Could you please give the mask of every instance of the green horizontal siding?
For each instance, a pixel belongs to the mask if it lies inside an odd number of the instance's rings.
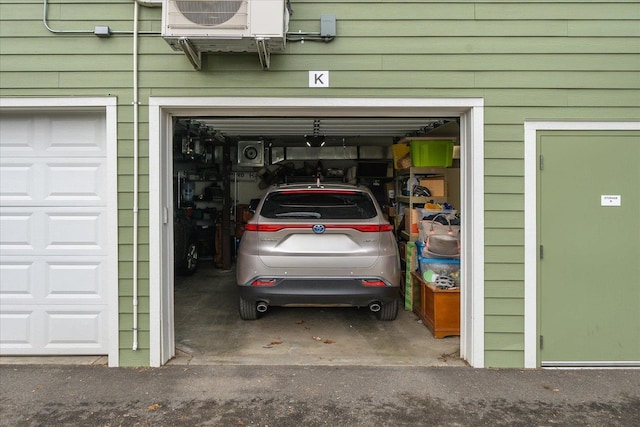
[[[501,314],[497,316],[487,315],[485,319],[485,328],[500,333],[524,333],[524,323],[523,316],[506,316]]]
[[[487,159],[524,159],[524,153],[522,150],[522,145],[513,141],[485,141],[484,154]],[[521,163],[519,167],[523,167]]]
[[[465,56],[446,54],[416,55],[408,54],[398,55],[353,55],[337,57],[331,60],[331,71],[399,71],[406,70],[409,63],[412,71],[467,71],[471,63],[475,72],[485,71],[500,72],[508,68],[509,72],[522,71],[540,71],[555,72],[562,71],[585,72],[619,72],[623,71],[636,72],[640,69],[640,58],[634,53],[626,54],[569,54],[558,57],[540,54],[518,54],[510,55],[506,58],[500,54],[472,54]],[[106,69],[117,71],[131,71],[132,61],[129,51],[100,57],[89,63],[82,56],[62,53],[50,56],[50,60],[43,64],[36,56],[26,58],[18,53],[6,54],[3,58],[1,69],[7,72],[33,71],[72,72],[79,70],[90,72],[100,72]],[[306,71],[310,69],[319,69],[327,65],[327,58],[302,55],[274,54],[271,71],[290,70]],[[184,72],[192,70],[191,65],[184,61],[177,60],[167,64],[168,57],[183,58],[181,53],[168,53],[164,55],[157,55],[141,58],[139,66],[143,69],[163,67],[166,72]],[[254,54],[237,54],[234,61],[226,61],[224,55],[213,55],[209,57],[215,64],[216,71],[245,71],[257,68]]]
[[[487,228],[522,229],[524,225],[524,216],[522,212],[512,211],[487,211],[485,215],[485,225]]]
[[[515,281],[503,280],[499,281],[491,280],[485,280],[485,297],[493,299],[497,298],[501,298],[522,299],[524,296],[524,286],[522,281]],[[496,248],[489,247],[488,252]]]
[[[126,189],[121,190],[123,191],[119,191],[118,198],[118,204],[119,208],[129,209],[133,209],[133,192]],[[138,205],[139,209],[148,209],[149,205],[149,194],[145,189],[144,191],[140,191],[138,199]]]
[[[524,348],[523,341],[523,333],[490,332],[485,334],[485,347],[486,351],[515,351],[522,352]]]
[[[294,0],[290,30],[319,31],[319,14],[336,13],[338,35],[332,43],[289,43],[284,53],[273,54],[269,72],[262,71],[256,54],[205,54],[203,71],[195,72],[182,53],[173,51],[159,35],[140,35],[140,145],[139,282],[140,297],[148,309],[149,208],[148,193],[148,96],[367,97],[483,97],[485,104],[485,330],[486,366],[523,367],[524,261],[524,120],[619,120],[640,118],[640,1],[564,0],[511,1],[487,0],[420,0],[388,1]],[[116,96],[118,100],[118,234],[121,364],[126,365],[147,365],[149,358],[148,312],[140,316],[140,350],[131,352],[131,332],[133,185],[132,35],[119,33],[104,39],[91,35],[51,34],[42,25],[42,0],[0,0],[0,93],[5,96]],[[132,31],[133,2],[129,0],[49,0],[48,24],[55,29],[92,31],[95,25],[108,25],[115,31]],[[161,31],[161,9],[140,7],[140,31]],[[331,70],[331,88],[319,90],[308,88],[308,70]]]
[[[501,348],[498,350],[485,350],[485,363],[487,367],[514,368],[520,368],[524,366],[524,355],[522,351],[511,351]]]
[[[499,263],[487,263],[485,267],[485,280],[518,280],[522,278],[524,274],[524,267],[522,263],[509,263],[502,261]],[[487,300],[486,305],[487,306],[493,301],[491,300]]]
[[[621,2],[612,2],[606,1],[576,6],[576,2],[551,2],[541,5],[537,2],[510,2],[490,2],[477,4],[475,8],[476,14],[475,19],[507,20],[534,19],[547,20],[550,16],[557,20],[588,20],[593,19],[597,20],[606,19],[613,20],[640,19],[640,5]]]
[[[125,189],[133,189],[134,180],[133,175],[125,175],[123,174],[118,177],[118,188]],[[148,188],[149,180],[147,175],[139,176],[138,182],[139,186],[143,188]]]
[[[119,296],[129,296],[129,297],[133,295],[133,289],[131,281],[129,276],[124,276],[120,278],[118,285],[118,292]],[[143,275],[140,279],[138,285],[138,289],[139,293],[143,295],[147,295],[149,291],[149,284],[148,275]]]
[[[485,206],[487,210],[521,210],[524,202],[524,196],[521,194],[495,193],[485,193]]]
[[[389,60],[394,60],[396,55],[450,55],[455,54],[468,55],[491,54],[521,54],[525,52],[532,54],[546,54],[551,56],[563,54],[603,54],[605,49],[609,48],[613,54],[626,54],[630,56],[637,52],[637,46],[633,39],[622,37],[501,37],[400,37],[388,36],[379,38],[363,36],[364,37],[336,38],[332,43],[287,43],[287,54],[274,54],[273,59],[286,57],[290,55],[331,55],[353,54],[354,50],[360,55],[389,55]],[[29,48],[36,54],[68,54],[70,50],[82,54],[95,54],[97,48],[102,54],[125,54],[131,51],[131,36],[117,35],[104,39],[89,35],[66,36],[60,35],[48,46],[33,46],[34,41],[41,37],[32,37],[13,40],[11,44],[3,47],[4,54],[18,54]],[[157,49],[157,54],[162,54],[168,57],[182,57],[180,53],[173,51],[159,36],[141,35],[141,45]],[[209,57],[219,57],[228,60],[245,54],[214,54]],[[333,58],[324,58],[330,62]]]
[[[133,305],[131,299],[128,295],[120,295],[119,301],[120,313],[125,314],[133,314]],[[149,314],[149,298],[143,296],[138,298],[138,307],[139,313],[145,314]],[[148,322],[148,316],[141,316],[147,318],[144,322]]]
[[[125,332],[121,332],[120,347],[119,357],[121,366],[127,367],[128,366],[134,367],[143,366],[148,366],[150,359],[150,352],[148,349],[140,348],[136,351],[130,350],[131,346],[131,341],[127,341],[127,339],[131,340],[132,334]],[[148,341],[148,335],[144,336],[140,336],[139,339],[147,338]]]
[[[121,279],[132,279],[133,263],[130,261],[120,261],[118,264],[119,271],[119,275]],[[139,278],[144,279],[149,279],[149,262],[144,260],[139,260],[138,267],[138,274]],[[119,247],[119,255],[120,259],[127,259],[131,260],[132,250],[124,250],[127,249],[131,249],[131,246],[125,246],[123,247]],[[140,252],[143,254],[148,252],[148,247],[142,246]],[[146,251],[142,249],[146,249]]]
[[[133,244],[133,237],[132,228],[124,226],[121,226],[118,233],[118,240],[121,245],[129,245]],[[149,244],[149,231],[148,227],[141,226],[138,230],[138,242],[141,244]]]
[[[485,191],[492,193],[521,193],[524,189],[524,177],[520,176],[510,176],[487,176],[485,179]]]
[[[119,244],[119,255],[121,259],[133,259],[133,244]],[[140,262],[144,262],[149,261],[148,251],[148,247],[143,251],[139,251],[138,257]],[[144,242],[138,242],[142,247],[146,246]],[[139,268],[138,272],[140,275],[141,268],[139,263]],[[145,230],[139,230],[140,233],[145,233]]]
[[[499,228],[493,229],[485,228],[485,244],[488,246],[524,246],[524,234],[522,229],[507,229]],[[488,259],[487,262],[498,262],[498,265],[502,265],[503,260],[497,259],[499,260]]]

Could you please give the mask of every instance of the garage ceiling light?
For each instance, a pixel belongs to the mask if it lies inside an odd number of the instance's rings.
[[[305,135],[305,141],[307,146],[310,147],[321,147],[325,145],[326,141],[326,139],[324,135]]]

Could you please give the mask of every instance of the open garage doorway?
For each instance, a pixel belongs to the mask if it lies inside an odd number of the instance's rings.
[[[461,256],[461,300],[460,357],[473,366],[483,366],[483,326],[482,322],[483,292],[483,230],[483,185],[482,101],[475,99],[466,100],[376,99],[299,99],[277,98],[151,98],[150,103],[150,255],[151,365],[161,365],[175,356],[174,268],[172,231],[174,200],[173,175],[165,172],[173,170],[174,143],[173,138],[176,119],[213,117],[229,123],[245,120],[245,127],[253,121],[261,121],[262,126],[294,118],[313,123],[334,120],[338,120],[347,126],[365,122],[393,124],[412,119],[453,118],[460,124],[460,210],[466,212],[461,221],[463,249]],[[224,269],[210,272],[216,281],[226,280],[233,284],[233,274]],[[259,342],[261,346],[280,345],[272,342]],[[320,340],[332,338],[317,335]],[[353,359],[359,359],[354,349]],[[378,327],[374,320],[372,327]]]

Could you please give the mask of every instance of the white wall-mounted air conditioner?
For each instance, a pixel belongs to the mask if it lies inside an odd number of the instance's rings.
[[[285,0],[167,0],[163,5],[162,36],[174,50],[182,50],[189,55],[188,49],[192,49],[196,55],[205,52],[259,52],[263,50],[268,52],[281,51],[285,48],[288,23],[288,12],[285,6]],[[185,42],[189,45],[185,49]]]

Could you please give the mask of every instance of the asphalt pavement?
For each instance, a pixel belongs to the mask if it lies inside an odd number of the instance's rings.
[[[250,365],[171,365],[159,368],[109,368],[103,365],[1,365],[0,370],[0,426],[301,426],[640,426],[640,369],[561,370],[477,369],[467,367],[268,366]]]

